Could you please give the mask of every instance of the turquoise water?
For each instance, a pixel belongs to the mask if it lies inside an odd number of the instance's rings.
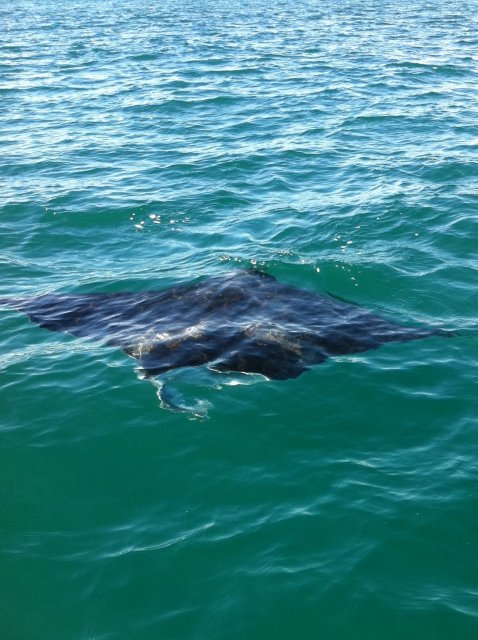
[[[458,329],[459,337],[388,345],[379,350],[330,360],[294,380],[210,388],[194,378],[181,386],[211,404],[207,421],[161,409],[153,385],[137,379],[132,359],[92,341],[48,332],[13,310],[0,311],[1,490],[0,633],[5,640],[302,639],[473,640],[478,637],[477,367],[478,109],[478,3],[474,1],[359,1],[108,1],[7,0],[0,9],[0,230],[1,296],[157,288],[257,265],[286,283],[335,294],[400,321]]]

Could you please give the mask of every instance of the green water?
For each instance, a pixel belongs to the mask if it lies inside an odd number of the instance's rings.
[[[211,403],[207,421],[161,409],[152,384],[137,379],[132,359],[92,341],[48,332],[11,309],[0,313],[0,438],[1,442],[0,637],[6,640],[143,640],[234,639],[473,640],[478,637],[477,295],[478,181],[478,4],[475,0],[359,1],[111,1],[7,0],[0,8],[0,296],[34,295],[48,291],[88,292],[159,288],[256,265],[285,282],[320,292],[324,290],[400,321],[456,329],[460,335],[385,346],[378,351],[332,359],[294,380],[212,388],[194,380],[183,385],[189,393]]]

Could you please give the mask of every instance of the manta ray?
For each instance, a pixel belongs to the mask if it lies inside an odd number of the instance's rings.
[[[205,366],[212,371],[222,373],[259,374],[267,379],[280,380],[294,378],[330,357],[364,352],[390,342],[402,342],[451,333],[441,329],[402,325],[357,305],[331,296],[279,282],[275,277],[261,271],[249,270],[230,273],[190,284],[182,284],[165,289],[136,292],[69,294],[49,293],[35,297],[0,299],[0,305],[12,307],[24,313],[39,326],[52,331],[65,332],[77,337],[91,337],[120,348],[137,361],[142,377],[153,378],[177,369]]]

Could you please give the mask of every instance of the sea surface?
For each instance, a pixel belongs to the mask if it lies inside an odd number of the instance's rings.
[[[335,295],[402,322],[456,330],[454,339],[433,338],[331,359],[293,380],[210,386],[195,377],[179,383],[183,392],[208,403],[208,418],[162,408],[153,385],[138,378],[133,359],[96,341],[46,331],[12,308],[0,310],[0,637],[5,640],[477,640],[478,632],[478,6],[477,0],[277,0],[4,0],[0,14],[0,296],[157,289],[255,266],[292,285]]]

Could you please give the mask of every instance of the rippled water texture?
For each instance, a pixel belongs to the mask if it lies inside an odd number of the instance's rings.
[[[366,640],[474,640],[478,637],[477,474],[478,1],[424,1],[140,1],[7,0],[0,6],[0,297],[37,295],[49,292],[92,293],[161,288],[256,265],[285,283],[338,296],[400,322],[456,330],[455,339],[434,338],[331,359],[295,379],[242,386],[229,379],[212,384],[199,378],[178,378],[178,390],[210,405],[208,421],[161,409],[153,386],[136,378],[133,361],[110,346],[41,329],[13,309],[0,311],[1,552],[0,635],[7,640],[107,640],[306,638]]]

